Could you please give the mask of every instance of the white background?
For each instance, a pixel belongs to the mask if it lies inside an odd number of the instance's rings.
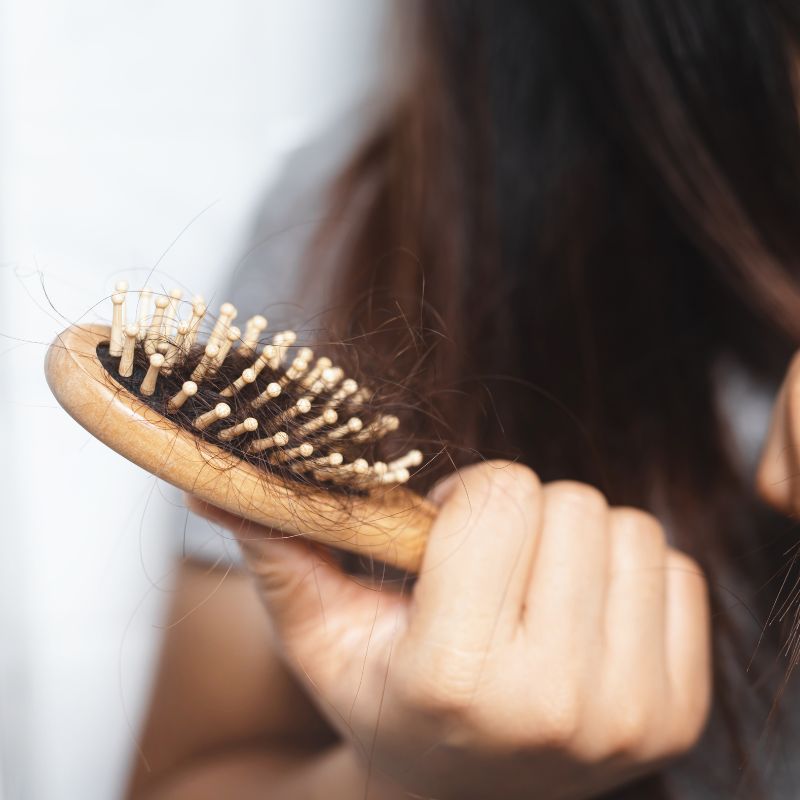
[[[107,308],[91,309],[123,275],[135,283],[178,238],[158,266],[165,285],[173,278],[197,292],[210,292],[240,251],[258,202],[287,153],[369,94],[377,78],[389,0],[248,0],[232,1],[3,0],[0,9],[0,416],[2,514],[0,518],[0,732],[2,736],[2,784],[5,798],[107,798],[117,796],[133,748],[170,582],[171,559],[180,541],[168,497],[154,480],[98,444],[58,409],[41,376],[45,345],[68,321],[108,318]]]

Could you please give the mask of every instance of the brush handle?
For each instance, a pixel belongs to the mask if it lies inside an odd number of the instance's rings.
[[[44,369],[50,389],[63,408],[87,431],[121,455],[156,476],[220,508],[287,535],[301,535],[322,543],[414,572],[419,569],[427,537],[436,513],[434,505],[403,487],[379,488],[365,497],[343,497],[332,492],[293,485],[180,428],[122,387],[98,360],[97,346],[110,340],[110,327],[98,325],[72,326],[60,334],[48,349]]]

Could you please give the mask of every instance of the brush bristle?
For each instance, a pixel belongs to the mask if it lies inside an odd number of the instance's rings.
[[[238,310],[230,303],[223,303],[205,341],[201,329],[209,314],[202,297],[183,304],[178,289],[164,295],[145,290],[140,295],[136,324],[126,324],[127,285],[118,284],[112,299],[114,312],[110,342],[98,349],[98,357],[117,381],[167,418],[205,440],[212,441],[268,471],[309,484],[318,484],[340,491],[366,492],[375,487],[405,483],[410,477],[409,468],[420,466],[424,459],[419,449],[397,454],[392,435],[400,427],[398,417],[376,408],[373,391],[359,384],[326,356],[318,356],[307,346],[298,347],[294,331],[281,331],[263,340],[269,323],[259,314],[244,322],[243,331],[233,325]],[[188,306],[189,313],[181,319],[181,306]]]

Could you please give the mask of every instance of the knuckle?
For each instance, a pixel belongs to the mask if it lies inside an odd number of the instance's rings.
[[[665,560],[666,576],[669,583],[670,591],[683,602],[691,603],[695,615],[708,614],[709,600],[709,594],[708,581],[702,568],[696,560],[682,552],[671,548],[667,548]]]
[[[684,721],[673,733],[670,740],[666,743],[662,750],[662,755],[667,758],[672,758],[677,757],[686,753],[695,747],[701,738],[705,725],[705,717],[700,722],[694,721]]]
[[[668,568],[673,571],[679,573],[683,576],[693,577],[702,582],[705,587],[706,581],[704,571],[698,562],[693,558],[680,550],[669,548],[667,554]]]
[[[608,509],[607,501],[602,493],[593,486],[575,481],[564,481],[552,482],[546,486],[549,501],[559,506],[568,508],[583,514],[596,515],[601,515],[606,513]]]
[[[397,662],[394,671],[400,678],[397,683],[398,696],[402,704],[428,719],[463,722],[469,715],[475,699],[479,671],[474,668],[474,659],[454,657],[452,653],[442,650],[417,650],[411,660]]]
[[[611,520],[612,526],[617,532],[634,535],[638,538],[645,537],[653,544],[666,548],[666,535],[663,527],[659,521],[650,513],[634,507],[621,506],[611,510]]]
[[[572,688],[563,688],[559,690],[552,690],[547,692],[547,703],[538,710],[535,729],[532,733],[533,741],[528,743],[538,748],[548,748],[565,749],[572,745],[581,731],[583,712],[583,704],[577,692]]]
[[[471,699],[471,693],[456,681],[437,676],[436,678],[426,678],[422,677],[406,682],[402,685],[401,690],[403,704],[426,718],[450,722],[463,720],[469,715]]]
[[[451,501],[470,507],[495,502],[511,502],[527,504],[535,502],[541,491],[541,485],[538,476],[529,468],[519,463],[499,460],[492,460],[462,470],[460,474],[460,489],[451,495]]]
[[[643,753],[650,729],[650,716],[643,704],[627,703],[624,707],[620,708],[615,715],[609,734],[608,745],[608,755],[626,760],[638,758]]]
[[[485,468],[491,472],[487,472],[493,490],[512,496],[524,498],[532,498],[539,494],[541,486],[538,476],[527,466],[514,462],[496,460],[487,462]]]
[[[292,598],[301,589],[307,577],[304,573],[283,569],[261,551],[249,555],[247,563],[248,571],[265,596],[279,600]]]

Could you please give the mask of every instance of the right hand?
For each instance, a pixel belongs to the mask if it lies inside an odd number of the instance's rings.
[[[362,585],[319,559],[310,548],[207,506],[194,507],[237,533],[289,663],[331,722],[374,769],[416,796],[443,798],[589,798],[634,779],[693,746],[704,727],[710,700],[709,614],[705,581],[695,562],[667,546],[662,526],[652,516],[631,508],[609,508],[600,492],[580,483],[560,482],[541,486],[531,470],[511,463],[489,462],[451,476],[433,492],[441,510],[431,533],[419,579],[410,597]]]

